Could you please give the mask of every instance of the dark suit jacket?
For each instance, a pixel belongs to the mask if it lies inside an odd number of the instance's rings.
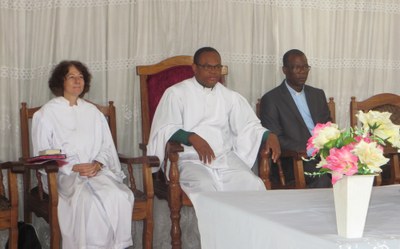
[[[279,139],[281,147],[284,150],[305,151],[307,142],[311,135],[290,93],[285,84],[284,80],[281,85],[266,93],[261,99],[260,114],[260,118],[263,126],[275,133]],[[324,123],[331,121],[330,114],[325,94],[323,90],[306,85],[304,87],[306,99],[314,124],[320,123]]]

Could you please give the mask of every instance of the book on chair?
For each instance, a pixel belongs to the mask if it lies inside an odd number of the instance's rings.
[[[46,155],[50,155],[61,154],[61,149],[47,149],[45,150],[39,151],[39,156]]]
[[[48,150],[44,150],[40,151],[38,156],[31,157],[26,160],[26,162],[31,163],[35,163],[40,164],[53,160],[58,161],[62,161],[66,158],[66,154],[62,154],[60,149],[46,149]]]

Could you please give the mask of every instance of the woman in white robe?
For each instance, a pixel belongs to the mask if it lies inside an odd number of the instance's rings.
[[[54,69],[49,81],[49,87],[57,97],[51,100],[35,113],[32,124],[32,138],[34,154],[38,155],[39,151],[49,149],[60,149],[67,155],[66,164],[60,167],[58,175],[58,189],[59,195],[58,216],[62,237],[62,249],[122,249],[132,245],[131,226],[131,221],[134,199],[133,193],[122,181],[125,176],[121,169],[114,143],[105,117],[94,105],[82,99],[83,95],[89,90],[91,76],[85,65],[77,61],[63,61]]]

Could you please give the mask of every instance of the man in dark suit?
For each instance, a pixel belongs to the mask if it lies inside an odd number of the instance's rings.
[[[282,70],[286,77],[282,84],[268,92],[261,98],[261,110],[260,117],[262,125],[278,135],[279,140],[282,150],[302,151],[306,151],[306,144],[311,135],[312,130],[317,123],[325,123],[331,120],[324,90],[305,85],[310,68],[305,55],[301,50],[293,49],[285,53],[283,60],[283,65]],[[308,187],[328,187],[332,185],[328,175],[324,175],[316,178],[306,176],[306,182]],[[284,170],[288,178],[287,181],[293,180],[293,171],[291,159],[287,160],[282,159]],[[304,163],[304,172],[311,172],[317,171],[316,167],[316,161],[305,162]],[[312,155],[309,150],[308,155]]]

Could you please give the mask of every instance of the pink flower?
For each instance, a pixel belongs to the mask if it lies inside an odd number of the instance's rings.
[[[332,123],[330,122],[325,123],[327,124],[323,124],[319,123],[314,127],[312,137],[309,138],[307,144],[307,151],[309,151],[313,150],[312,156],[316,155],[319,151],[319,150],[323,148],[326,143],[332,140],[337,139],[340,135],[340,131],[338,128],[337,124]]]
[[[307,151],[312,151],[312,152],[311,156],[315,156],[319,151],[319,148],[316,148],[313,143],[313,141],[315,137],[313,136],[309,138],[307,144],[307,148],[306,146]]]
[[[354,139],[358,142],[362,141],[362,140],[366,142],[367,143],[368,143],[372,142],[371,138],[368,136],[364,137],[360,136],[356,136]]]
[[[358,157],[351,152],[355,145],[351,144],[338,149],[339,148],[332,148],[329,153],[326,159],[327,164],[322,167],[327,168],[333,172],[332,177],[332,184],[335,184],[337,180],[341,179],[343,175],[355,175],[358,171]]]

